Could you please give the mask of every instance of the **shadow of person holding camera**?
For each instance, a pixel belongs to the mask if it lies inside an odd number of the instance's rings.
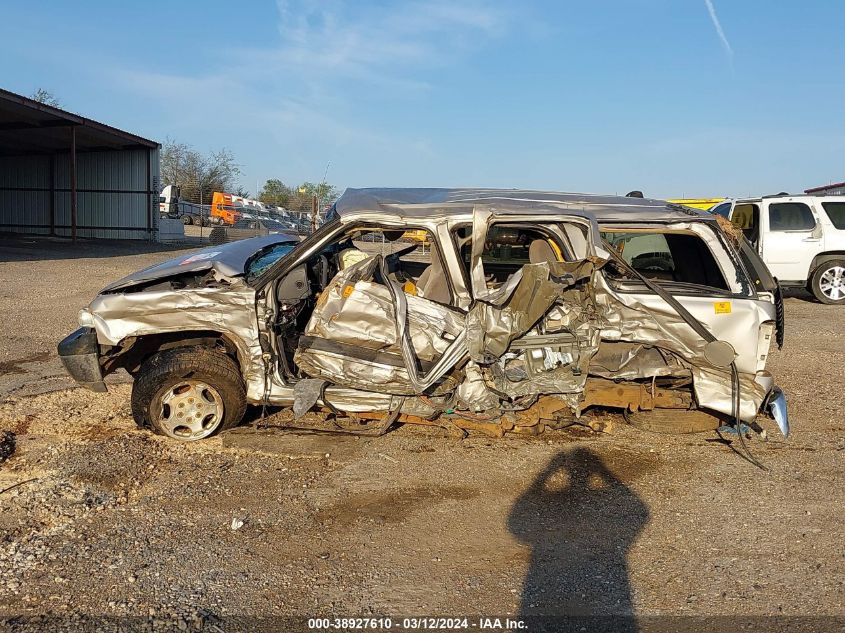
[[[531,546],[530,566],[525,579],[521,599],[520,616],[532,622],[531,630],[599,630],[632,631],[637,630],[628,575],[627,551],[649,519],[648,507],[636,494],[610,472],[599,457],[588,449],[579,448],[555,456],[513,506],[508,521],[509,530],[521,541]]]

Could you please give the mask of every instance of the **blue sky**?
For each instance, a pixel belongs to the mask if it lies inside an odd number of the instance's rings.
[[[414,2],[265,0],[140,2],[3,0],[4,29],[0,44],[0,87],[27,95],[40,86],[55,93],[67,109],[162,142],[167,136],[205,150],[230,148],[243,168],[242,184],[254,193],[257,181],[275,177],[290,183],[321,179],[329,162],[328,180],[341,186],[496,186],[613,193],[638,188],[655,197],[740,195],[795,191],[845,177],[845,82],[843,76],[845,4],[839,1],[703,0],[609,0],[541,2],[422,0]]]

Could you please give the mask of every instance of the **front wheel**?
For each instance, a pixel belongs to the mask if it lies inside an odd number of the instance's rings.
[[[827,304],[841,304],[845,303],[845,260],[833,260],[824,263],[818,267],[813,274],[810,286],[813,294],[820,302]]]
[[[238,365],[223,352],[201,347],[183,347],[158,352],[145,361],[137,375],[133,386],[131,400],[133,417],[138,425],[180,441],[193,441],[206,438],[237,425],[243,417],[246,406],[245,388]]]

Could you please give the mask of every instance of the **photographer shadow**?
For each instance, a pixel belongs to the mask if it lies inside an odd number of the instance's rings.
[[[555,456],[513,506],[508,521],[509,530],[521,541],[531,546],[530,566],[525,579],[521,599],[520,616],[536,622],[536,630],[563,630],[569,625],[579,628],[633,631],[637,629],[628,575],[627,552],[649,518],[648,508],[638,496],[607,469],[601,459],[588,449],[579,448]]]

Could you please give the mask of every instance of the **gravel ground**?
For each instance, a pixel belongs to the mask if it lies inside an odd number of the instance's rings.
[[[254,431],[254,424],[198,444],[178,444],[135,429],[129,410],[130,384],[114,384],[107,395],[63,387],[54,355],[55,342],[74,327],[75,314],[107,281],[166,257],[163,253],[60,248],[38,243],[0,256],[0,314],[13,334],[0,341],[0,453],[15,451],[0,467],[0,490],[20,484],[0,494],[0,616],[52,616],[73,624],[108,615],[157,628],[223,630],[236,618],[256,616],[475,615],[594,613],[651,616],[845,616],[845,545],[842,538],[845,491],[845,399],[839,382],[843,349],[842,308],[819,305],[802,296],[787,298],[787,347],[771,354],[770,368],[788,395],[794,435],[785,441],[769,423],[770,441],[750,440],[751,448],[769,470],[758,470],[708,434],[669,437],[638,431],[609,414],[610,433],[594,433],[581,427],[532,438],[454,440],[433,429],[407,426],[376,439]]]
[[[128,241],[82,240],[76,245],[62,239],[31,238],[2,235],[0,239],[0,322],[6,325],[5,336],[0,337],[0,400],[12,393],[28,393],[72,386],[73,382],[66,375],[55,353],[57,342],[77,327],[77,313],[108,283],[135,271],[188,251],[162,245]]]

